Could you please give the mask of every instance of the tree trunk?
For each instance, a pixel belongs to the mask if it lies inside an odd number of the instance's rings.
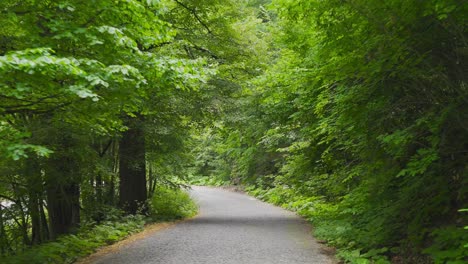
[[[50,232],[51,238],[55,238],[60,235],[70,233],[79,225],[80,217],[79,196],[80,194],[79,185],[75,183],[65,184],[49,185],[47,190],[48,206],[48,210],[50,221]]]
[[[5,225],[3,217],[3,207],[0,203],[0,256],[6,255],[9,252],[11,252],[11,248],[9,245],[9,243],[7,235],[5,228]]]
[[[29,237],[28,231],[29,231],[27,215],[27,203],[25,198],[25,194],[24,190],[20,190],[20,187],[16,184],[18,183],[11,183],[12,191],[13,189],[14,196],[17,200],[14,205],[18,210],[19,216],[18,214],[19,219],[16,221],[20,230],[22,237],[24,246],[25,245],[30,245],[31,243]]]
[[[96,193],[96,203],[100,205],[104,204],[103,203],[103,197],[102,193],[103,185],[102,176],[102,172],[98,171],[96,177],[96,181],[95,185],[96,185],[95,189]]]
[[[130,124],[127,124],[128,130],[124,132],[119,147],[119,156],[120,160],[119,164],[120,184],[119,188],[120,192],[119,206],[125,211],[130,214],[135,214],[141,210],[140,212],[144,212],[147,197],[146,180],[145,144],[144,133],[140,124],[134,122]]]
[[[43,221],[43,183],[39,163],[35,157],[30,157],[32,158],[28,159],[25,165],[25,176],[27,180],[29,198],[28,203],[29,201],[28,207],[31,219],[31,226],[32,230],[31,235],[31,244],[40,244],[48,240],[48,233],[47,222]]]
[[[152,197],[154,194],[157,182],[155,175],[153,175],[153,169],[151,164],[148,164],[149,172],[149,192],[148,190],[149,197]]]
[[[80,221],[80,180],[79,167],[72,153],[68,153],[69,150],[74,148],[73,144],[73,140],[71,136],[66,134],[62,134],[60,143],[60,152],[53,158],[48,159],[48,169],[46,173],[47,208],[50,221],[50,237],[53,239],[62,234],[72,233],[79,225]]]
[[[48,228],[43,207],[43,202],[42,197],[38,197],[34,198],[30,198],[30,205],[32,233],[32,239],[31,237],[32,244],[40,244],[48,240],[49,236]]]
[[[117,140],[113,140],[111,152],[112,160],[113,158],[112,167],[113,165],[110,181],[105,185],[108,185],[108,188],[106,198],[106,203],[109,205],[115,206],[116,204],[115,194],[116,176],[119,172],[119,143]]]

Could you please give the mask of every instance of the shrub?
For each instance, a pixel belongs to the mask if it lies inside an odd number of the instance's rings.
[[[121,219],[117,222],[105,222],[92,228],[86,227],[75,235],[66,235],[61,237],[56,241],[43,244],[30,248],[16,255],[0,258],[0,263],[10,264],[23,263],[35,264],[56,263],[73,263],[79,258],[90,254],[96,249],[102,246],[113,243],[125,237],[142,229],[145,222],[142,216],[138,215],[134,216],[128,216]]]
[[[155,193],[152,198],[150,202],[150,213],[152,218],[156,220],[169,220],[180,219],[193,216],[195,215],[198,209],[196,204],[191,198],[188,193],[180,189],[169,188],[161,186],[161,187],[156,188]]]
[[[468,233],[461,228],[453,226],[449,226],[433,230],[432,235],[434,241],[432,245],[423,251],[431,256],[436,264],[442,263],[453,264],[458,264],[467,263],[468,257],[468,245],[464,245],[468,240]]]
[[[231,184],[229,183],[231,182],[218,178],[220,177],[202,176],[193,176],[189,179],[189,183],[193,185],[200,186],[223,186]]]

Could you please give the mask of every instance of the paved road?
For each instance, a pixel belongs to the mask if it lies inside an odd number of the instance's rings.
[[[264,203],[246,195],[215,188],[201,187],[194,187],[191,193],[200,205],[200,212],[199,216],[191,220],[183,222],[172,227],[155,233],[150,236],[126,246],[118,252],[103,257],[95,263],[107,264],[130,263],[191,264],[268,264],[285,263],[290,264],[307,263],[322,264],[333,263],[330,257],[323,253],[320,246],[310,235],[310,228],[306,222],[292,213],[271,205]]]

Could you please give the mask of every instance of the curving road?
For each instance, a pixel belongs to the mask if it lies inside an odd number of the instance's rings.
[[[130,263],[191,264],[270,264],[283,263],[292,264],[307,263],[322,264],[333,263],[332,258],[328,256],[321,250],[321,246],[310,236],[310,227],[305,221],[294,214],[282,209],[265,203],[246,195],[215,188],[203,187],[193,187],[191,194],[198,202],[200,206],[200,214],[195,218],[181,223],[123,247],[120,251],[100,258],[95,263],[107,264]]]

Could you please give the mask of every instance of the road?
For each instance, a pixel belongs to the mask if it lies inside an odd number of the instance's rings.
[[[125,246],[117,252],[102,257],[94,263],[107,264],[129,263],[146,264],[152,263],[169,264],[271,264],[281,263],[294,264],[304,263],[322,264],[333,263],[333,259],[325,254],[321,245],[316,242],[310,234],[310,226],[302,219],[298,217],[293,213],[260,201],[247,195],[216,188],[202,187],[193,187],[191,194],[200,205],[200,213],[197,217],[157,232],[147,237]]]

